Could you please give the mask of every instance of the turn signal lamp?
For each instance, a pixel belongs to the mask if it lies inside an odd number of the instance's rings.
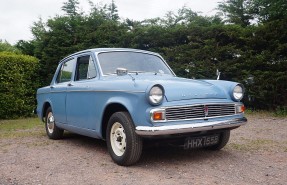
[[[166,119],[165,115],[165,111],[163,110],[157,109],[159,110],[155,110],[151,111],[151,120],[155,122],[160,121],[164,121]]]
[[[154,112],[153,115],[153,120],[156,120],[154,121],[159,120],[163,120],[163,113],[161,112]]]
[[[237,105],[236,108],[236,113],[244,113],[245,109],[245,106],[243,105]]]

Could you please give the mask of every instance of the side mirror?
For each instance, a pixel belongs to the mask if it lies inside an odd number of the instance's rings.
[[[123,76],[128,74],[128,70],[125,68],[117,68],[116,71],[117,76]]]

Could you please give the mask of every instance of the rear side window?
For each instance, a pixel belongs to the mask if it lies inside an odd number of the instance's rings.
[[[77,61],[76,73],[75,77],[75,81],[85,80],[95,78],[96,76],[97,75],[95,66],[93,60],[91,56],[87,55],[88,56],[83,56],[78,58]]]
[[[61,69],[57,77],[56,83],[61,83],[71,81],[72,76],[74,67],[75,60],[73,59],[70,60],[62,64]]]

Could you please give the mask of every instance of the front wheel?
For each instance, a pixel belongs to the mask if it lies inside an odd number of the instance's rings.
[[[207,149],[214,150],[219,150],[223,148],[228,142],[230,137],[230,130],[225,130],[227,131],[223,131],[220,135],[219,143],[215,145],[207,147],[209,148]]]
[[[50,139],[58,139],[62,138],[64,130],[61,129],[56,126],[55,121],[53,114],[52,109],[53,108],[49,107],[46,112],[45,126],[47,135]]]
[[[114,162],[118,164],[118,165],[127,166],[131,165],[137,162],[139,159],[141,155],[142,151],[142,138],[138,136],[135,132],[135,130],[134,125],[130,116],[127,112],[116,112],[110,117],[107,128],[106,133],[106,139],[108,150]]]

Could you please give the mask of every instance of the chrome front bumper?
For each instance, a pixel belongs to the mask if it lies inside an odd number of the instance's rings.
[[[244,116],[243,118],[238,118],[229,120],[219,121],[204,122],[200,123],[185,124],[179,125],[159,126],[150,127],[148,126],[137,126],[135,131],[138,135],[143,136],[150,136],[169,135],[174,134],[189,133],[196,132],[213,130],[220,129],[231,129],[246,124],[247,120]]]

